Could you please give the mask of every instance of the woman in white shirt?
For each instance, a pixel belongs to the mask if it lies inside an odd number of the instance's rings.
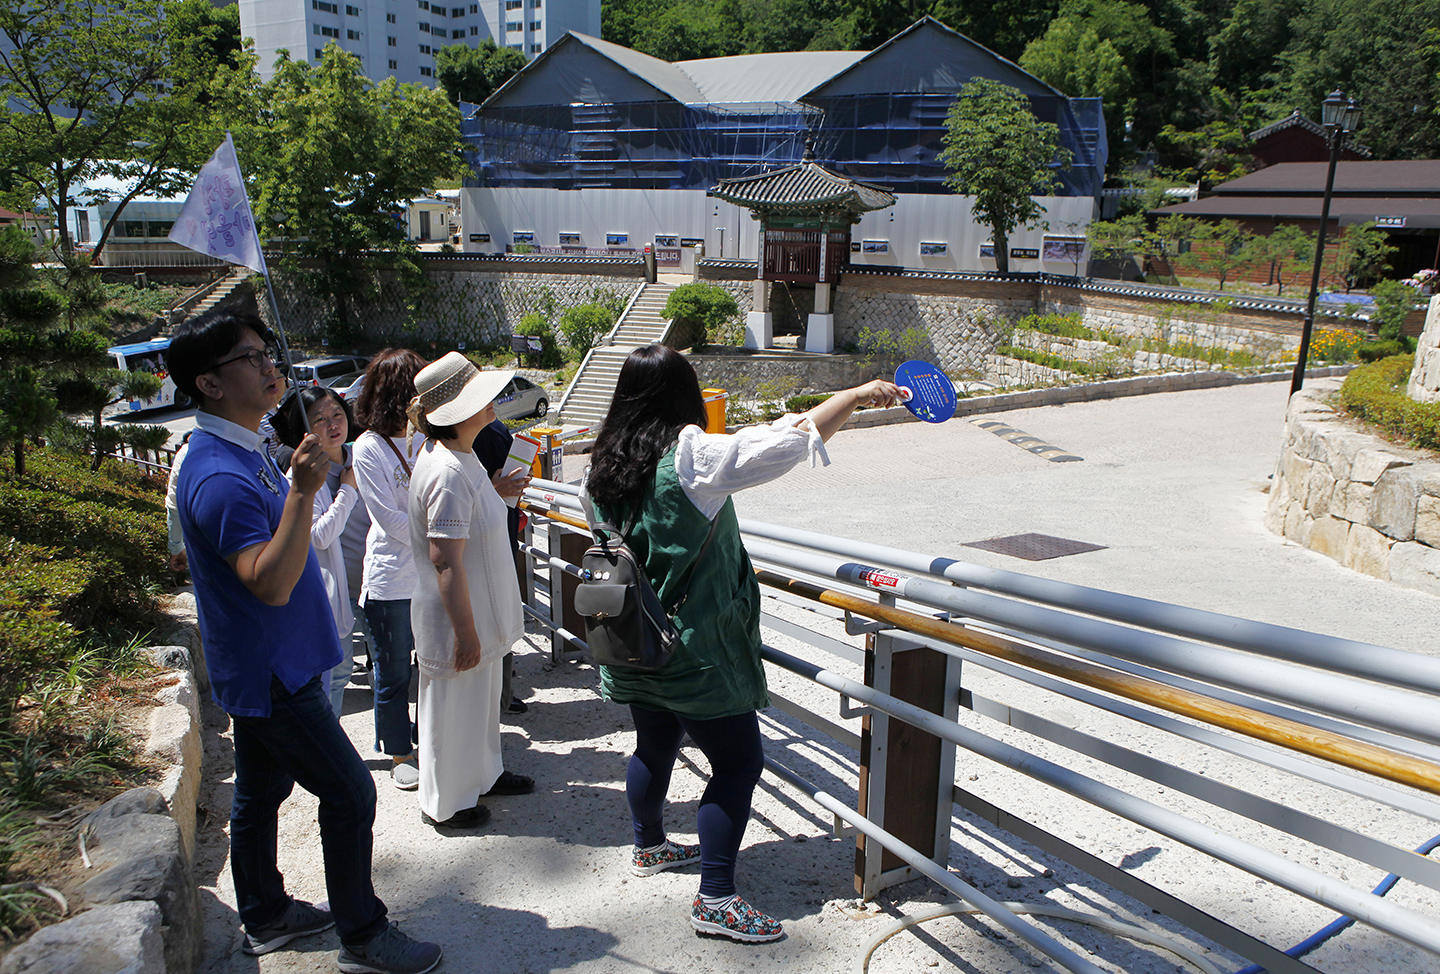
[[[679,604],[674,617],[682,638],[673,658],[654,672],[602,665],[602,689],[606,700],[630,706],[637,746],[627,771],[626,788],[633,829],[632,874],[643,877],[700,860],[702,877],[689,920],[696,930],[750,942],[772,941],[783,935],[782,924],[736,895],[735,864],[749,817],[751,796],[764,764],[757,711],[769,705],[760,640],[760,596],[754,573],[740,538],[732,493],[777,478],[806,456],[829,463],[822,445],[861,404],[889,405],[900,395],[896,385],[878,380],[836,394],[807,413],[729,434],[706,434],[704,404],[694,370],[684,356],[670,348],[654,345],[633,350],[621,367],[612,403],[595,442],[586,487],[604,520],[619,527],[665,605]],[[671,842],[664,827],[664,803],[680,743],[687,734],[706,756],[712,770],[697,811],[698,845]]]
[[[419,784],[419,770],[414,759],[408,699],[413,642],[410,618],[410,601],[416,580],[408,520],[408,493],[414,460],[422,441],[418,433],[410,433],[406,409],[414,393],[414,379],[426,362],[414,351],[388,348],[375,356],[367,368],[364,387],[356,404],[356,418],[368,430],[357,438],[352,452],[356,481],[371,523],[366,542],[361,596],[362,607],[374,641],[373,679],[376,749],[392,757],[391,780],[400,790],[414,790]]]
[[[342,660],[327,676],[327,691],[337,718],[341,716],[344,690],[351,676],[352,658],[350,638],[354,623],[349,590],[348,571],[341,538],[357,509],[362,507],[346,444],[350,436],[351,425],[348,405],[331,389],[324,387],[304,387],[283,405],[276,419],[276,432],[282,443],[294,450],[307,433],[315,433],[331,462],[331,470],[315,497],[312,511],[311,542],[319,562],[342,650]]]
[[[484,824],[491,815],[479,799],[486,794],[511,795],[533,792],[534,780],[503,768],[498,717],[503,657],[524,634],[523,614],[508,528],[507,507],[472,447],[478,432],[496,419],[493,401],[514,373],[482,371],[453,351],[418,373],[410,414],[428,437],[416,460],[409,497],[410,543],[418,562],[411,618],[420,668],[418,703],[420,766],[419,804],[425,824],[470,829]],[[528,478],[523,471],[501,480],[502,490],[520,492]]]

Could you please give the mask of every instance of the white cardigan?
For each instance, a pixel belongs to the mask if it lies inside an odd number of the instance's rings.
[[[316,553],[342,646],[348,646],[348,638],[355,626],[349,595],[346,565],[340,539],[347,521],[360,497],[355,487],[342,484],[335,495],[327,485],[322,484],[317,492],[312,510],[311,543]],[[293,472],[285,474],[293,487]]]

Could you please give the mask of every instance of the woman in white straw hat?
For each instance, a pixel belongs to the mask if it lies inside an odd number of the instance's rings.
[[[480,371],[460,353],[450,352],[415,376],[416,395],[408,412],[428,438],[416,459],[409,490],[409,521],[418,578],[410,608],[420,674],[418,697],[419,751],[419,803],[425,823],[452,828],[477,828],[491,816],[479,798],[533,792],[534,780],[503,769],[498,718],[502,658],[524,634],[523,614],[506,522],[506,505],[471,448],[477,433],[495,419],[493,400],[514,374],[509,371]],[[527,479],[522,472],[501,482],[507,492],[521,490]]]

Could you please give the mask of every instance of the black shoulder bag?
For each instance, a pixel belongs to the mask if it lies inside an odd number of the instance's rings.
[[[643,566],[624,541],[634,523],[633,519],[623,532],[606,522],[597,521],[588,493],[583,490],[579,497],[595,542],[582,556],[581,567],[589,574],[575,590],[574,607],[585,618],[586,638],[590,654],[596,664],[649,671],[661,669],[673,657],[680,638],[672,618],[687,599],[689,580],[714,537],[718,519],[712,521],[709,534],[688,571],[680,594],[669,607],[663,605],[654,591]]]

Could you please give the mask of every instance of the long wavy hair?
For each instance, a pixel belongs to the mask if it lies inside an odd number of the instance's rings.
[[[419,354],[408,349],[388,348],[376,354],[366,369],[364,385],[355,405],[355,418],[366,428],[388,437],[403,436],[408,424],[407,408],[415,395],[414,378],[428,364]]]
[[[587,481],[589,493],[613,518],[636,511],[652,487],[657,461],[673,446],[681,429],[688,425],[706,425],[704,402],[694,368],[682,354],[666,346],[651,345],[633,350],[622,365],[612,403],[599,432],[591,454],[590,473]]]

